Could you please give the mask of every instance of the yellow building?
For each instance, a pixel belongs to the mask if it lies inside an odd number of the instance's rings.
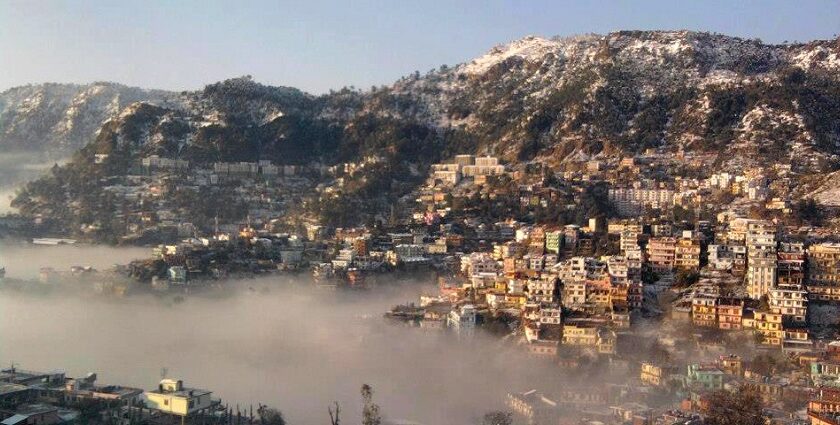
[[[754,326],[756,331],[763,336],[762,343],[768,345],[782,345],[784,334],[782,326],[782,315],[777,313],[756,311],[754,314]]]
[[[678,269],[691,270],[699,270],[700,264],[701,245],[699,240],[690,238],[682,238],[677,241],[674,253],[674,267]]]
[[[692,301],[692,321],[696,326],[713,327],[717,327],[717,297],[711,296],[697,296]]]
[[[183,383],[181,380],[167,379],[162,379],[157,390],[145,392],[146,404],[148,408],[169,414],[180,416],[188,416],[192,414],[212,407],[214,403],[211,399],[212,392],[205,390],[183,387]]]
[[[598,342],[598,328],[592,325],[566,324],[563,328],[563,334],[562,343],[565,345],[588,346],[596,346]]]
[[[643,384],[653,386],[662,386],[670,374],[671,370],[648,362],[643,362],[641,365],[640,379]]]

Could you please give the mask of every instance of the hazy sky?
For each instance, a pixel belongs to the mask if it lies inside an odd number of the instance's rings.
[[[422,0],[252,1],[82,1],[0,0],[0,90],[25,83],[112,81],[152,88],[195,89],[220,79],[249,74],[260,82],[298,87],[316,93],[348,85],[366,88],[373,84],[385,84],[414,71],[467,61],[498,44],[530,34],[547,36],[606,32],[622,29],[683,29],[704,30],[777,42],[835,37],[840,31],[840,0],[677,1],[671,0],[584,1],[538,0],[493,1]]]

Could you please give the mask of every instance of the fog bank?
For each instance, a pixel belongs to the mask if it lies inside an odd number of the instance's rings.
[[[135,259],[151,257],[151,249],[140,247],[115,247],[91,245],[63,245],[51,246],[35,245],[27,243],[0,239],[0,267],[6,267],[6,277],[22,279],[36,279],[42,267],[51,267],[58,271],[68,271],[70,267],[77,265],[82,266],[90,266],[98,270],[108,269],[116,264],[126,264]]]
[[[2,153],[0,156],[0,214],[15,212],[15,209],[11,207],[10,202],[15,193],[18,188],[27,182],[35,179],[47,172],[52,166],[66,162],[66,158],[58,161],[45,159],[44,155],[36,153]]]
[[[359,386],[370,383],[386,418],[415,420],[427,424],[468,424],[488,410],[503,408],[506,390],[520,390],[548,379],[548,368],[494,337],[460,342],[452,335],[387,323],[380,314],[396,303],[415,298],[422,285],[413,281],[362,293],[344,293],[318,290],[302,283],[284,282],[278,279],[239,282],[235,294],[224,296],[188,296],[184,302],[176,303],[151,296],[135,296],[124,299],[45,297],[0,291],[0,364],[18,363],[21,367],[35,369],[65,368],[72,376],[97,371],[103,383],[120,383],[149,389],[155,387],[163,367],[188,385],[214,390],[216,396],[232,403],[267,403],[283,410],[292,424],[327,423],[326,406],[335,399],[341,404],[345,421],[358,423],[360,415]]]

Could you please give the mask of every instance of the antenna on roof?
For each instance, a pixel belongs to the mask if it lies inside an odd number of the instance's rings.
[[[160,371],[160,373],[161,379],[165,379],[167,376],[168,372],[168,368],[166,367],[162,367]]]

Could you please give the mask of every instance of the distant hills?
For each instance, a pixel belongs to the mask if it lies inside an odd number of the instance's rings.
[[[136,155],[153,153],[199,161],[268,159],[279,162],[338,161],[385,149],[405,159],[428,152],[449,153],[474,150],[498,154],[510,160],[538,160],[556,164],[590,155],[625,155],[651,147],[725,153],[728,160],[755,162],[785,162],[810,169],[810,164],[796,164],[803,157],[815,167],[837,162],[840,145],[840,39],[793,45],[769,45],[753,40],[689,31],[625,31],[608,34],[551,39],[530,36],[495,48],[471,62],[404,77],[390,86],[364,91],[343,90],[315,97],[292,88],[263,86],[246,77],[210,84],[202,91],[179,93],[143,90],[110,83],[83,85],[48,84],[15,88],[0,94],[0,151],[24,150],[66,154],[93,142],[100,151],[128,144]]]
[[[0,94],[0,152],[37,151],[59,156],[77,151],[68,168],[90,170],[96,154],[109,154],[102,173],[120,175],[141,158],[153,154],[197,162],[269,160],[281,164],[356,162],[369,155],[382,156],[396,173],[364,181],[392,181],[401,188],[414,183],[417,178],[404,170],[418,170],[459,153],[493,153],[514,164],[538,162],[558,170],[570,163],[595,158],[620,158],[652,148],[674,153],[702,153],[718,157],[710,172],[781,166],[794,177],[793,186],[801,182],[821,183],[817,176],[840,169],[840,39],[789,45],[768,45],[760,41],[691,31],[622,31],[609,34],[556,38],[528,37],[498,46],[470,62],[406,76],[392,84],[364,91],[345,89],[315,96],[293,88],[265,86],[245,76],[211,84],[199,91],[179,93],[143,90],[110,83],[83,85],[44,84],[15,88]]]
[[[53,157],[65,156],[93,140],[105,121],[115,117],[127,106],[136,102],[149,102],[159,104],[167,104],[176,98],[176,94],[158,90],[145,90],[112,83],[94,83],[85,85],[65,84],[50,84],[30,85],[13,88],[0,93],[0,149],[4,152],[38,152]]]

